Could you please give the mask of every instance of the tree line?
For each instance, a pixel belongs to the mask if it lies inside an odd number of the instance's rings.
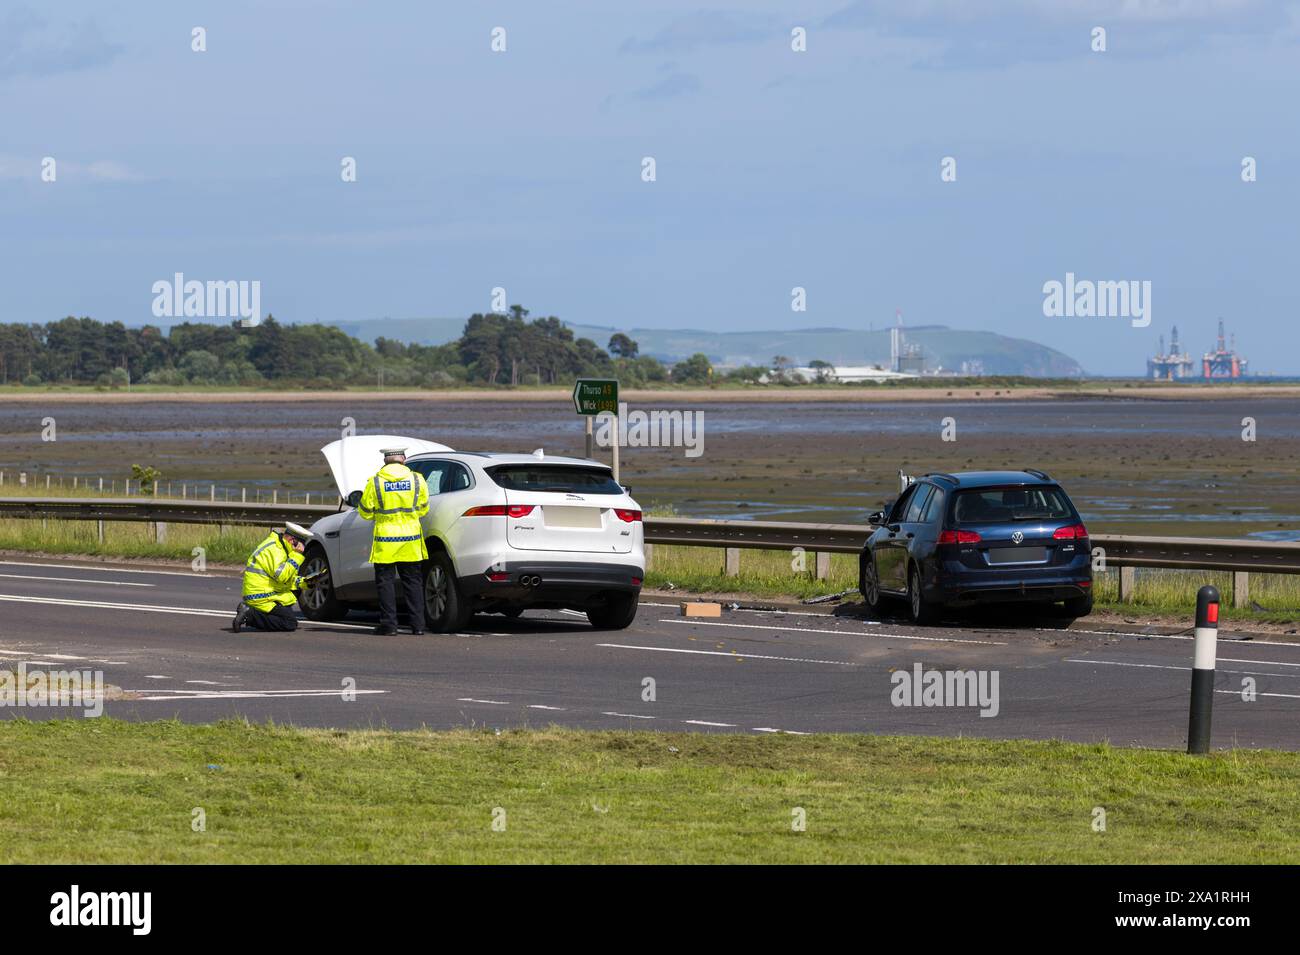
[[[567,385],[578,377],[616,377],[629,388],[660,383],[705,384],[713,380],[713,367],[702,353],[670,367],[652,357],[640,355],[637,343],[623,333],[613,335],[604,349],[588,338],[579,338],[555,316],[531,319],[523,306],[511,306],[508,313],[473,314],[457,341],[430,346],[377,338],[372,346],[330,325],[281,323],[270,315],[254,327],[182,322],[164,332],[152,324],[137,328],[73,316],[45,324],[0,324],[0,385],[88,384],[115,389],[138,383],[169,386],[259,386],[333,389],[358,386],[417,387]]]

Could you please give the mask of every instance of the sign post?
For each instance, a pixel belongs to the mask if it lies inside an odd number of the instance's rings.
[[[576,413],[585,417],[586,454],[589,459],[593,456],[593,419],[600,414],[607,413],[614,416],[614,439],[612,447],[612,469],[614,480],[619,482],[619,458],[618,381],[614,379],[578,379],[573,390],[573,399]]]

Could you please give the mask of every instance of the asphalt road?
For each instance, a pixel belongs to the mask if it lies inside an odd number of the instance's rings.
[[[132,721],[167,718],[201,722],[236,716],[308,726],[412,728],[562,726],[714,732],[851,732],[1063,739],[1161,747],[1185,747],[1192,647],[1190,637],[1090,630],[1085,619],[1069,629],[1005,609],[943,627],[918,628],[894,620],[868,621],[849,608],[835,615],[731,610],[719,620],[684,619],[676,605],[645,599],[635,624],[625,631],[595,632],[583,616],[540,610],[516,619],[479,616],[470,630],[452,635],[377,637],[369,632],[374,619],[330,625],[304,622],[295,634],[232,633],[229,625],[238,594],[238,577],[60,561],[0,560],[0,666],[53,670],[97,670],[131,697],[106,703],[107,714]],[[1220,640],[1214,716],[1214,745],[1300,749],[1300,643]],[[894,671],[914,672],[918,664],[926,671],[983,670],[988,690],[997,675],[996,715],[980,716],[980,705],[898,706]],[[0,707],[0,717],[80,717],[80,709]],[[1245,701],[1241,691],[1245,678],[1255,680],[1256,699]]]

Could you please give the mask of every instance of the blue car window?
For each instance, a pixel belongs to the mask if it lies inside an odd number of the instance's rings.
[[[912,523],[918,522],[931,494],[934,489],[933,485],[921,485],[913,496],[908,508],[905,522]]]

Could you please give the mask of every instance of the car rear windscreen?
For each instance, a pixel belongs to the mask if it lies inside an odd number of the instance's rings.
[[[1035,520],[1045,521],[1073,519],[1073,512],[1064,494],[1058,487],[991,488],[959,491],[956,496],[954,514],[957,524],[980,524]]]
[[[494,482],[508,491],[554,492],[584,494],[624,494],[623,488],[613,480],[610,470],[577,466],[553,465],[512,464],[495,466],[485,469]]]

